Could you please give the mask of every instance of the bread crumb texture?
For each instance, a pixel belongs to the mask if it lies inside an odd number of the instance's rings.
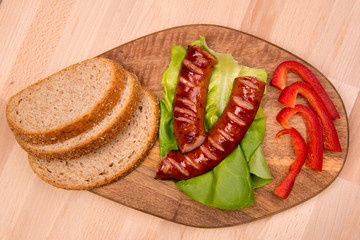
[[[79,134],[85,131],[104,118],[107,113],[114,107],[120,96],[122,89],[125,84],[125,70],[115,62],[111,60],[103,58],[94,58],[75,64],[56,73],[26,88],[13,96],[8,102],[6,112],[8,122],[15,135],[19,138],[32,143],[37,144],[49,143],[64,140]]]
[[[111,182],[120,178],[128,173],[137,166],[150,150],[156,140],[157,136],[159,117],[159,112],[158,101],[147,90],[143,90],[139,104],[135,113],[130,122],[117,137],[107,144],[89,154],[76,159],[69,159],[54,161],[49,161],[29,155],[29,163],[36,174],[45,181],[55,186],[60,188],[76,190],[89,189],[111,183]]]
[[[53,144],[41,145],[33,144],[17,139],[21,147],[32,155],[49,160],[54,160],[70,158],[77,158],[97,149],[111,140],[124,128],[125,128],[134,114],[138,105],[141,95],[141,86],[139,80],[131,74],[129,72],[124,89],[119,100],[115,106],[106,116],[106,117],[92,128],[81,134],[62,142],[58,142]]]

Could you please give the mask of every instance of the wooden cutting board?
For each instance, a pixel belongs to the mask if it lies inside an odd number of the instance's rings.
[[[154,33],[122,45],[101,55],[115,60],[138,76],[143,86],[151,90],[161,100],[163,88],[161,84],[162,74],[169,64],[171,47],[175,45],[187,45],[193,41],[199,39],[200,35],[204,36],[210,48],[220,53],[231,53],[240,64],[255,68],[265,68],[268,73],[267,93],[263,99],[262,104],[267,121],[265,137],[262,145],[267,162],[274,180],[264,187],[254,190],[255,202],[251,207],[240,210],[223,210],[206,206],[191,199],[178,189],[172,181],[154,180],[156,166],[160,162],[158,141],[141,165],[127,176],[110,185],[92,190],[92,192],[127,206],[174,222],[197,227],[221,227],[245,223],[277,213],[297,205],[315,196],[331,184],[338,175],[344,165],[348,149],[349,133],[347,114],[343,103],[338,93],[331,83],[317,70],[309,64],[287,51],[266,41],[234,29],[211,25],[187,25],[173,28]],[[339,152],[324,151],[324,164],[322,172],[317,172],[308,168],[304,167],[298,176],[290,196],[285,200],[279,198],[274,195],[273,191],[286,175],[291,163],[296,157],[289,136],[280,138],[280,145],[275,142],[275,134],[283,128],[276,121],[276,116],[283,106],[276,101],[281,91],[269,84],[273,73],[278,64],[287,60],[295,60],[303,63],[313,71],[325,88],[338,110],[341,118],[334,121],[343,151]],[[304,137],[306,136],[305,125],[300,116],[294,116],[289,124],[300,131]],[[287,79],[287,85],[301,79],[297,74],[289,73]],[[299,96],[297,102],[306,104],[304,99]]]

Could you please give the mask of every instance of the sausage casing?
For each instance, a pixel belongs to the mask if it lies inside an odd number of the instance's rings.
[[[204,141],[206,137],[206,132],[204,126],[204,118],[207,92],[209,80],[216,62],[215,58],[204,50],[197,46],[189,46],[181,68],[175,93],[173,114],[174,128],[174,134],[181,152],[188,152],[200,146]]]
[[[190,152],[184,154],[179,151],[169,151],[162,159],[156,173],[156,178],[163,179],[176,179],[178,180],[191,178],[203,174],[216,166],[227,156],[231,153],[240,142],[244,136],[254,119],[262,99],[265,87],[265,83],[253,77],[239,77],[235,79],[231,95],[228,103],[225,109],[219,119],[210,131],[203,144],[199,147]]]

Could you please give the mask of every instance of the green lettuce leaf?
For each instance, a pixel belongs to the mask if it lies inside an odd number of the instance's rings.
[[[250,170],[252,182],[253,189],[261,187],[272,181],[272,177],[271,175],[262,150],[261,146],[259,146],[255,151],[250,158],[249,162],[248,160],[248,165]]]
[[[244,137],[240,144],[240,146],[244,154],[250,170],[253,188],[261,187],[272,181],[272,178],[265,159],[262,149],[261,144],[263,140],[265,133],[266,119],[263,113],[262,108],[259,108],[254,120]]]
[[[206,107],[205,112],[205,128],[208,132],[216,122],[226,106],[231,94],[234,79],[238,76],[241,69],[242,68],[232,56],[231,54],[223,54],[217,53],[209,48],[206,43],[204,37],[200,37],[200,40],[191,43],[200,47],[206,50],[216,58],[217,62],[215,66],[211,77],[209,82]]]
[[[160,156],[161,158],[166,155],[167,152],[171,150],[176,150],[179,148],[178,147],[174,134],[173,122],[172,111],[169,112],[167,108],[166,107],[166,102],[163,98],[160,102],[160,110],[161,114],[160,116],[159,137],[159,142]]]
[[[162,84],[164,87],[164,91],[163,95],[164,95],[163,103],[166,107],[167,111],[171,113],[173,108],[173,100],[175,95],[175,91],[182,62],[186,54],[187,48],[180,46],[173,46],[171,50],[171,61],[168,67],[164,72],[162,78]]]
[[[266,163],[262,150],[261,145],[264,135],[266,120],[261,108],[260,108],[253,123],[239,146],[215,168],[207,173],[197,177],[186,180],[174,182],[182,191],[195,200],[210,206],[226,209],[237,209],[251,206],[254,200],[253,192],[253,188],[262,186],[271,181],[271,176]],[[267,72],[263,69],[254,69],[244,66],[239,65],[230,54],[217,53],[208,47],[203,37],[191,44],[197,45],[210,53],[217,59],[217,63],[214,68],[209,84],[207,99],[205,118],[205,127],[208,132],[218,119],[225,108],[230,96],[234,79],[238,76],[254,76],[266,82],[267,78]],[[172,108],[176,85],[182,61],[185,56],[187,48],[180,46],[174,46],[171,51],[171,61],[169,66],[163,74],[162,83],[164,87],[164,99],[161,100],[160,105],[161,112],[159,133],[160,153],[161,158],[170,150],[177,150],[178,148],[173,132]]]
[[[204,174],[187,180],[181,180],[174,183],[186,194],[193,199],[210,206],[226,209],[236,209],[249,207],[253,204],[254,198],[251,178],[250,177],[248,166],[239,146],[235,148],[236,149],[214,169]]]
[[[249,128],[240,144],[241,147],[246,159],[248,162],[255,151],[261,144],[263,140],[265,134],[265,130],[266,120],[261,107],[258,111],[253,122]]]

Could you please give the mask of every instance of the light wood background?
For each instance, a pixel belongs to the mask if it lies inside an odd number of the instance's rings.
[[[359,78],[360,58],[360,1],[353,0],[283,1],[268,0],[236,1],[176,1],[151,0],[145,1],[90,1],[70,0],[66,1],[24,0],[4,0],[0,6],[0,239],[277,239],[360,239],[360,149],[360,82]],[[202,229],[183,226],[126,207],[85,191],[68,191],[57,189],[43,182],[33,174],[26,160],[26,154],[16,143],[6,123],[4,112],[7,99],[19,90],[33,82],[78,61],[95,56],[117,46],[147,34],[167,28],[194,23],[216,24],[231,27],[260,37],[286,49],[310,63],[328,77],[341,95],[346,106],[350,124],[350,141],[348,157],[343,170],[331,186],[317,196],[306,202],[282,213],[250,223],[232,227],[213,229]]]

